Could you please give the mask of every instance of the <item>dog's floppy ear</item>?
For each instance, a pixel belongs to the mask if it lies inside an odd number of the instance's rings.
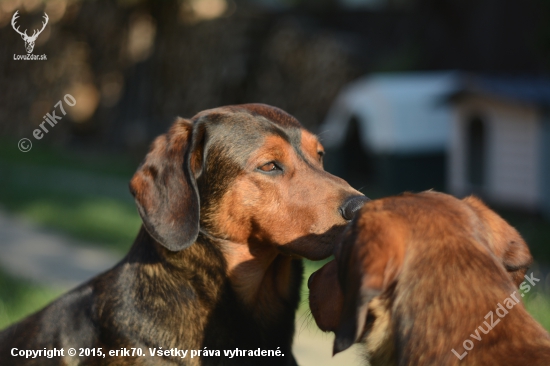
[[[524,276],[533,261],[532,256],[526,243],[518,232],[501,217],[489,208],[475,196],[470,196],[463,199],[463,202],[467,203],[477,214],[480,219],[483,223],[485,228],[484,232],[488,244],[493,252],[501,261],[517,286],[524,280]]]
[[[405,243],[407,234],[406,226],[399,218],[395,217],[389,212],[367,212],[357,215],[345,234],[338,260],[339,274],[339,279],[344,297],[344,305],[337,330],[333,350],[333,355],[348,348],[360,339],[364,333],[369,304],[372,300],[394,285],[401,268],[406,247]]]
[[[130,182],[130,190],[134,197],[145,228],[154,239],[171,251],[180,251],[195,242],[199,232],[200,206],[199,197],[196,182],[196,176],[200,171],[202,153],[200,147],[201,131],[189,121],[182,118],[178,118],[167,134],[159,136],[153,143],[149,152]]]

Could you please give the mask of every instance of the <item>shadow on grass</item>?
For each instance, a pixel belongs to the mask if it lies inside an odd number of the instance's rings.
[[[120,155],[107,154],[99,152],[89,152],[70,150],[62,150],[50,147],[45,144],[34,143],[31,151],[24,153],[18,150],[17,141],[8,139],[0,138],[0,161],[7,162],[22,166],[28,165],[52,168],[61,168],[87,172],[95,174],[114,176],[124,178],[131,177],[135,171],[142,157],[138,159],[132,159],[126,156]]]

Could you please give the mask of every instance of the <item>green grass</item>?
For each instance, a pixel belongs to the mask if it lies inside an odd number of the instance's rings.
[[[304,273],[302,285],[301,290],[301,301],[298,310],[298,314],[301,315],[309,314],[309,305],[308,301],[309,289],[307,288],[307,284],[308,280],[312,273],[316,271],[322,267],[326,263],[333,259],[333,257],[320,261],[316,261],[304,260]]]
[[[122,163],[104,158],[106,164],[102,166],[94,159],[69,157],[48,151],[29,160],[18,155],[25,155],[19,151],[16,158],[5,152],[6,146],[2,145],[0,151],[0,207],[30,220],[42,226],[64,232],[75,238],[110,249],[123,252],[127,251],[137,234],[141,222],[134,203],[128,188],[128,182],[133,174],[128,170],[117,170]]]
[[[44,226],[64,232],[74,237],[117,251],[124,252],[128,250],[136,236],[141,222],[135,211],[135,207],[113,200],[103,198],[83,197],[57,197],[54,193],[20,206],[14,211]]]
[[[11,276],[0,270],[0,329],[1,329],[33,313],[46,305],[61,294],[61,290],[51,288],[28,281],[19,279]]]
[[[539,292],[533,295],[528,297],[525,301],[526,308],[531,315],[547,330],[550,331],[550,294],[543,294]]]

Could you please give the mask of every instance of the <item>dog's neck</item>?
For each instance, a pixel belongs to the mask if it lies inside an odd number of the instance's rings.
[[[225,271],[232,287],[242,302],[258,317],[264,319],[269,318],[269,313],[281,311],[291,300],[294,294],[292,290],[293,276],[297,276],[293,272],[293,258],[277,251],[273,246],[262,243],[238,243],[214,237],[201,230],[201,235],[211,243],[215,244],[220,249],[226,264]]]

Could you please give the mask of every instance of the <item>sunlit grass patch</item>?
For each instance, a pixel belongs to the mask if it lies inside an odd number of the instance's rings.
[[[39,224],[62,231],[76,238],[81,239],[120,251],[125,251],[130,247],[138,232],[141,222],[134,205],[106,198],[88,198],[80,197],[70,201],[43,197],[18,207],[17,212]]]
[[[550,295],[540,292],[536,292],[532,295],[526,297],[525,302],[525,306],[528,311],[546,330],[550,331]]]

